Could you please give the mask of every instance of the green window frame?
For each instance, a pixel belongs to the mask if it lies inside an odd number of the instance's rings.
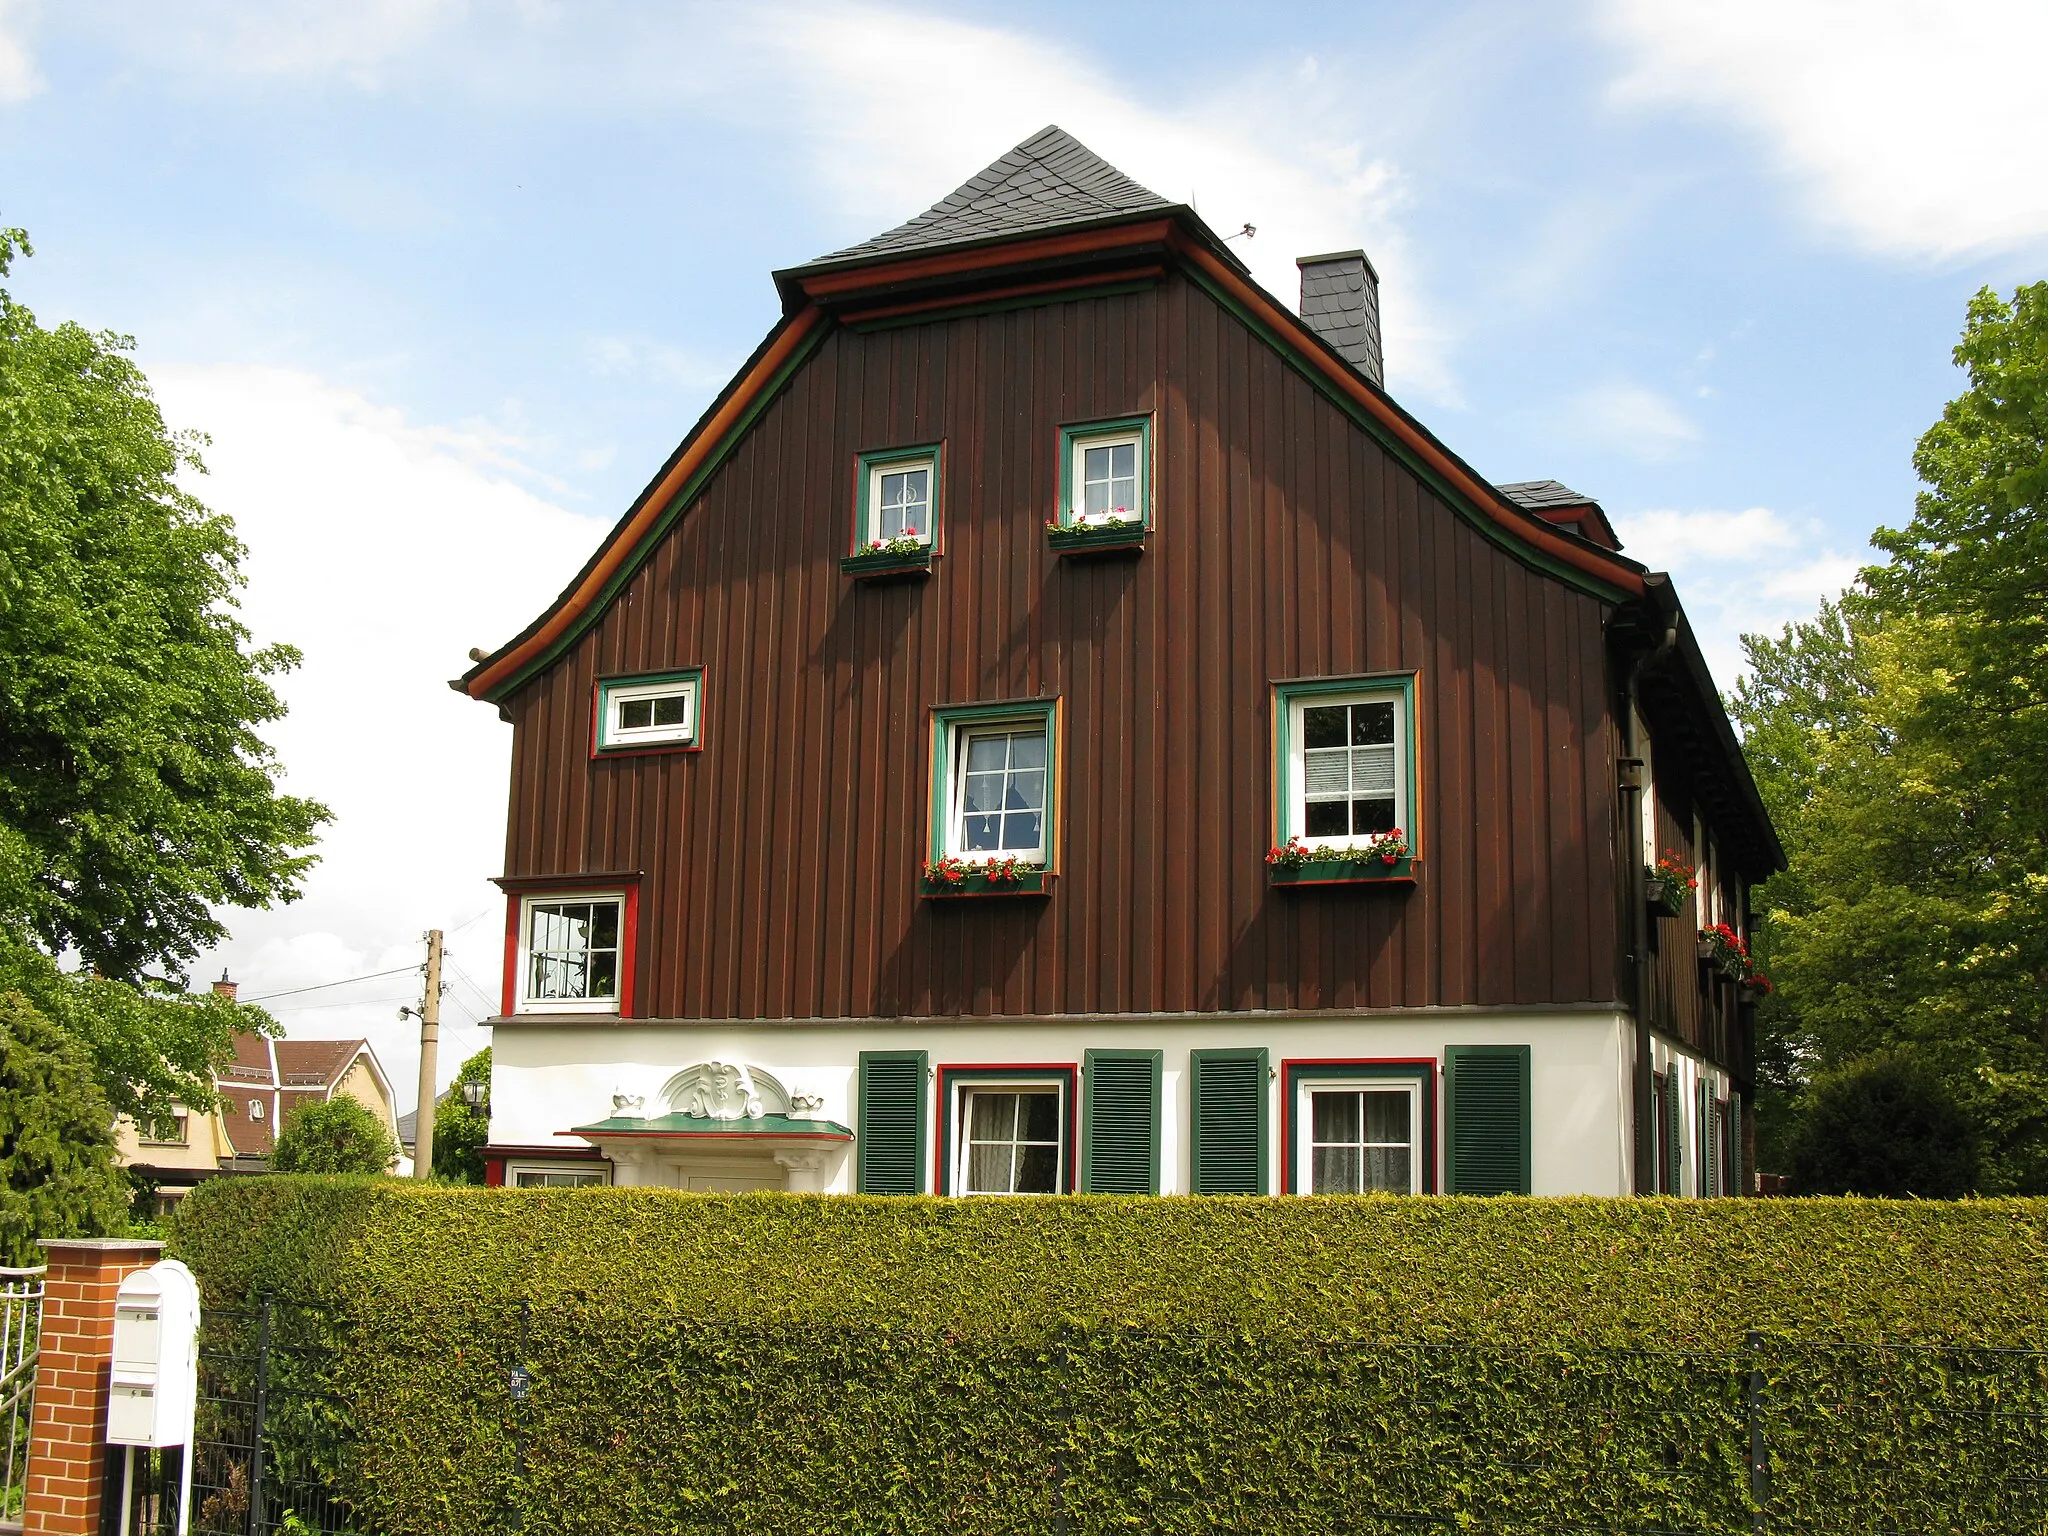
[[[1283,1193],[1306,1194],[1300,1175],[1301,1150],[1310,1128],[1300,1122],[1295,1108],[1304,1088],[1318,1082],[1388,1081],[1412,1087],[1418,1103],[1418,1130],[1413,1152],[1416,1166],[1416,1193],[1437,1193],[1437,1126],[1436,1063],[1434,1058],[1411,1060],[1362,1058],[1283,1062],[1281,1067]]]
[[[929,1122],[929,1054],[922,1051],[864,1051],[859,1054],[859,1098],[856,1121],[856,1190],[864,1194],[915,1195],[925,1193],[925,1152]]]
[[[700,751],[703,733],[704,667],[698,666],[659,672],[608,677],[597,680],[592,719],[591,757],[663,751]],[[655,703],[680,695],[686,700],[686,721],[681,727],[669,726],[628,727],[621,724],[620,712],[627,705],[643,702]]]
[[[1060,784],[1059,702],[1056,698],[934,708],[932,713],[928,835],[930,860],[935,864],[952,856],[985,863],[991,856],[983,851],[969,852],[954,832],[961,815],[960,744],[981,728],[1039,725],[1043,730],[1047,747],[1038,857],[1020,862],[1036,865],[1044,874],[1056,869],[1059,831],[1058,800]]]
[[[1087,1193],[1158,1195],[1160,1188],[1163,1058],[1159,1050],[1089,1049],[1083,1055],[1080,1188]]]
[[[1269,1195],[1270,1059],[1265,1048],[1196,1049],[1190,1053],[1190,1189],[1193,1194]]]
[[[1481,1195],[1528,1194],[1532,1191],[1531,1048],[1525,1045],[1447,1046],[1445,1053],[1445,1152],[1447,1193]]]
[[[852,553],[857,556],[870,553],[873,541],[882,536],[879,524],[880,508],[876,499],[883,473],[925,465],[929,467],[927,533],[921,541],[927,551],[938,548],[942,513],[943,443],[932,443],[859,453],[857,457]]]
[[[1150,414],[1067,425],[1060,427],[1059,498],[1054,521],[1062,528],[1104,525],[1083,523],[1075,516],[1083,488],[1082,454],[1086,448],[1104,446],[1113,440],[1132,440],[1136,449],[1135,484],[1137,521],[1144,530],[1152,528],[1154,495],[1153,429]]]
[[[936,1189],[940,1195],[953,1195],[963,1161],[961,1139],[965,1134],[960,1111],[967,1092],[977,1089],[1028,1090],[1054,1088],[1058,1091],[1062,1134],[1060,1169],[1056,1193],[1072,1193],[1075,1188],[1077,1152],[1077,1069],[1072,1063],[1023,1063],[1013,1065],[939,1066],[936,1070],[940,1121],[936,1149]],[[1021,1198],[1017,1196],[977,1196],[973,1198]]]
[[[1417,674],[1410,671],[1284,681],[1273,684],[1274,790],[1272,808],[1273,847],[1281,848],[1297,837],[1311,850],[1308,868],[1293,872],[1309,879],[1368,879],[1409,876],[1422,854],[1423,833],[1417,765]],[[1311,706],[1342,701],[1394,703],[1394,825],[1402,831],[1409,851],[1391,866],[1376,858],[1356,862],[1346,857],[1344,849],[1365,846],[1372,833],[1308,837],[1305,815],[1305,745],[1300,723]]]

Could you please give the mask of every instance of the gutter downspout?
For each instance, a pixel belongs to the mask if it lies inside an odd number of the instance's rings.
[[[1633,980],[1631,1003],[1635,1021],[1633,1144],[1636,1195],[1655,1194],[1657,1149],[1654,1136],[1654,1091],[1650,1013],[1651,973],[1646,879],[1648,868],[1641,846],[1643,766],[1636,729],[1639,679],[1646,670],[1666,659],[1677,648],[1678,628],[1668,617],[1662,638],[1655,647],[1637,653],[1625,670],[1622,692],[1620,783],[1628,855],[1625,880],[1629,904],[1629,957]]]

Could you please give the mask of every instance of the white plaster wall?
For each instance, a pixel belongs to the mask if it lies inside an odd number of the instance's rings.
[[[861,1050],[926,1050],[932,1065],[1080,1063],[1087,1049],[1159,1049],[1163,1054],[1162,1192],[1188,1189],[1189,1055],[1191,1049],[1265,1047],[1272,1065],[1269,1163],[1279,1188],[1279,1067],[1290,1059],[1434,1057],[1438,1063],[1438,1116],[1442,1119],[1442,1054],[1446,1045],[1529,1045],[1532,1065],[1532,1188],[1537,1195],[1626,1194],[1630,1175],[1629,1034],[1626,1018],[1614,1012],[1501,1014],[1424,1012],[1350,1019],[1265,1021],[1247,1016],[1068,1022],[974,1022],[899,1027],[752,1024],[680,1027],[633,1023],[499,1026],[494,1038],[491,1142],[496,1147],[588,1149],[567,1130],[608,1117],[614,1093],[646,1095],[649,1113],[662,1114],[660,1087],[678,1069],[709,1058],[758,1065],[773,1073],[791,1093],[819,1093],[827,1118],[855,1127],[858,1057]],[[827,1190],[852,1190],[856,1163],[851,1154],[822,1179]]]

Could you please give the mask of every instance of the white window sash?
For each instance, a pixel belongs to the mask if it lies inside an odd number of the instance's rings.
[[[1293,695],[1289,700],[1289,750],[1286,834],[1312,850],[1335,850],[1362,844],[1373,834],[1359,833],[1314,837],[1307,834],[1307,757],[1305,717],[1309,708],[1367,703],[1393,704],[1394,738],[1392,744],[1394,825],[1413,838],[1408,801],[1409,785],[1408,723],[1406,695],[1400,690],[1362,688],[1356,692],[1336,692]]]
[[[945,853],[973,861],[1016,859],[1026,863],[1044,864],[1049,830],[1047,812],[1054,769],[1050,725],[1040,717],[1034,716],[1008,721],[998,719],[954,726],[953,733]],[[1037,734],[1046,746],[1038,809],[1038,841],[1034,847],[1009,849],[968,849],[965,823],[969,745],[975,737],[1026,735]]]
[[[1433,1150],[1423,1145],[1421,1084],[1411,1079],[1362,1077],[1358,1078],[1308,1078],[1298,1081],[1294,1108],[1296,1175],[1294,1188],[1305,1195],[1314,1192],[1314,1167],[1313,1094],[1320,1092],[1406,1093],[1409,1110],[1409,1193],[1419,1193],[1424,1189],[1425,1159],[1433,1156]]]
[[[952,1170],[951,1189],[956,1195],[967,1195],[971,1145],[969,1132],[971,1100],[976,1093],[1050,1093],[1055,1103],[1057,1115],[1054,1193],[1062,1193],[1067,1189],[1068,1113],[1066,1086],[1062,1079],[1021,1077],[1016,1079],[979,1079],[954,1085],[953,1115],[953,1145],[949,1150]],[[976,1197],[1005,1198],[1020,1192],[1000,1190]]]
[[[576,1162],[547,1160],[535,1161],[508,1162],[505,1169],[507,1187],[547,1187],[542,1185],[521,1185],[522,1176],[541,1176],[555,1174],[595,1175],[597,1185],[610,1185],[610,1168],[606,1163],[589,1161]]]
[[[925,496],[922,504],[924,526],[916,535],[927,547],[932,543],[935,523],[933,514],[937,484],[936,463],[933,458],[923,457],[871,464],[869,470],[866,525],[862,532],[862,544],[878,539],[887,540],[895,536],[883,530],[883,489],[886,476],[922,470],[925,474]]]
[[[600,723],[600,748],[669,742],[695,742],[698,721],[698,686],[694,679],[670,680],[658,683],[617,685],[605,688],[604,716]],[[620,724],[621,706],[627,703],[677,697],[684,699],[684,719],[680,724],[627,727]]]
[[[614,986],[622,993],[629,936],[627,932],[624,891],[615,890],[523,893],[521,897],[518,933],[516,1013],[621,1013],[625,1001],[619,994],[609,998],[538,998],[530,996],[531,978],[533,908],[556,904],[612,904],[617,907],[618,962]]]
[[[1133,458],[1132,499],[1124,514],[1125,519],[1146,520],[1148,471],[1143,434],[1139,432],[1118,432],[1073,437],[1069,477],[1072,505],[1065,510],[1066,521],[1073,526],[1099,526],[1114,520],[1117,515],[1112,508],[1091,519],[1085,512],[1087,483],[1087,451],[1131,446]]]

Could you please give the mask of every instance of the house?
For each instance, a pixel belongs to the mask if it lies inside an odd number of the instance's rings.
[[[1048,127],[906,225],[776,276],[783,316],[553,605],[454,683],[512,725],[503,1010],[495,1024],[491,1180],[892,1193],[1400,1191],[1707,1194],[1746,1187],[1754,1044],[1748,992],[1700,951],[1703,927],[1747,928],[1747,891],[1784,859],[1671,582],[1626,557],[1598,503],[1550,480],[1491,485],[1383,390],[1376,272],[1360,251],[1302,258],[1299,309],[1265,292],[1209,227]],[[1699,892],[1653,890],[1654,860],[1698,866]]]
[[[179,1108],[172,1133],[160,1138],[142,1136],[134,1122],[124,1115],[116,1125],[118,1161],[154,1183],[159,1202],[175,1202],[202,1180],[224,1173],[269,1172],[271,1149],[285,1117],[304,1103],[329,1101],[337,1095],[352,1097],[376,1114],[396,1136],[395,1098],[389,1081],[367,1040],[292,1040],[242,1033],[235,1036],[233,1059],[214,1073],[219,1106],[210,1113],[198,1114]],[[224,978],[213,989],[232,999],[237,984]]]

